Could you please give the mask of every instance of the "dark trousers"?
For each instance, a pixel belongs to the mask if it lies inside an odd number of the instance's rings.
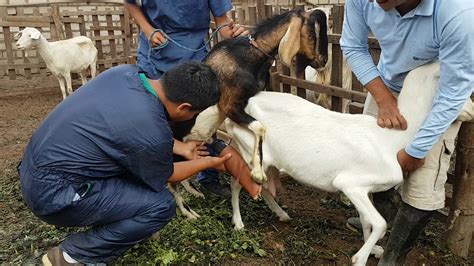
[[[99,263],[114,260],[135,244],[149,237],[168,223],[175,214],[175,203],[172,194],[166,189],[156,192],[136,182],[121,178],[112,178],[104,180],[94,180],[90,188],[83,197],[75,201],[69,206],[59,212],[40,217],[44,221],[57,226],[92,226],[89,230],[73,234],[68,237],[61,243],[60,248],[68,253],[72,258],[85,263]]]

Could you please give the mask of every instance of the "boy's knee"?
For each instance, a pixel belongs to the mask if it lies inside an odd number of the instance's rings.
[[[159,220],[168,222],[170,220],[176,215],[176,205],[175,200],[172,194],[167,190],[163,190],[160,194],[163,193],[157,200],[152,208],[150,217],[151,216]]]

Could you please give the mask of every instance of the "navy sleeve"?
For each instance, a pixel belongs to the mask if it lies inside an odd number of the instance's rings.
[[[156,145],[152,149],[148,148],[129,154],[121,160],[122,165],[132,174],[137,178],[141,180],[155,191],[159,191],[163,189],[169,178],[173,173],[173,141],[168,142],[163,142]]]
[[[222,16],[226,14],[226,12],[230,11],[232,8],[231,0],[211,0],[209,1],[210,9],[214,17],[218,17]]]
[[[125,3],[133,4],[138,5],[137,1],[135,0],[124,0]]]

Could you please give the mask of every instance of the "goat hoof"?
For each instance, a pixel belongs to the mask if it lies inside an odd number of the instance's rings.
[[[292,218],[288,216],[290,215],[284,214],[286,215],[281,215],[283,216],[279,217],[279,221],[284,222],[289,222],[291,219]]]
[[[264,172],[259,169],[260,170],[253,169],[251,172],[251,176],[253,180],[257,183],[261,184],[265,181],[266,181],[265,175],[262,173]]]
[[[234,227],[234,230],[243,230],[244,228],[244,227],[243,223],[236,223]]]
[[[366,264],[364,264],[359,262],[360,260],[357,256],[353,256],[352,259],[352,265],[357,266],[362,266]]]
[[[372,250],[371,253],[372,254],[373,254],[375,258],[380,259],[382,256],[384,252],[384,250],[381,246],[377,245],[375,245]]]

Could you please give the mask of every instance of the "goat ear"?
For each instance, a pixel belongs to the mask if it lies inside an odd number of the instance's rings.
[[[19,32],[15,34],[14,38],[16,39],[21,37],[23,31],[19,31]]]
[[[278,52],[281,60],[284,65],[290,67],[292,60],[297,53],[300,49],[301,30],[302,24],[302,18],[295,17],[291,19],[291,20],[287,31],[281,40],[279,46]]]
[[[33,31],[30,36],[31,39],[38,40],[40,38],[41,34],[41,32],[37,31]]]

